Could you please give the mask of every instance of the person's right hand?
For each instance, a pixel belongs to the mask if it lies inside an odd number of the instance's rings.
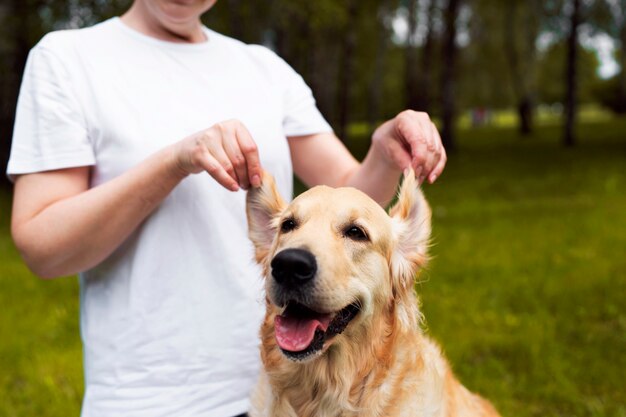
[[[231,120],[218,123],[207,129],[196,133],[182,140],[174,145],[175,157],[179,168],[185,174],[193,174],[205,171],[220,184],[229,190],[236,191],[240,188],[247,189],[251,186],[257,187],[261,184],[262,170],[256,144],[243,124],[237,120]]]

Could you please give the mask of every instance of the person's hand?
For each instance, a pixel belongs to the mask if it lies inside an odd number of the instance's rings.
[[[193,174],[205,171],[220,184],[229,190],[236,191],[240,188],[247,189],[251,186],[257,187],[261,184],[262,170],[256,144],[243,124],[237,120],[230,120],[213,125],[208,129],[198,132],[182,140],[174,145],[174,150],[177,167],[185,174]]]
[[[372,137],[372,146],[389,162],[398,169],[403,171],[412,166],[420,183],[427,179],[431,184],[441,175],[447,160],[447,156],[437,129],[430,119],[427,113],[406,110],[397,115],[394,119],[389,120],[377,128]]]

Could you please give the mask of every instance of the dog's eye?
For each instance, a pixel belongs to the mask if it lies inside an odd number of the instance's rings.
[[[286,233],[293,230],[297,227],[297,225],[294,219],[290,218],[285,220],[284,220],[281,225],[281,232]]]
[[[362,228],[353,225],[348,227],[347,227],[344,232],[344,236],[357,241],[365,241],[369,240],[369,239],[367,235]]]

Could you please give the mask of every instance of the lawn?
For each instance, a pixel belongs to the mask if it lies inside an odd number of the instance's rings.
[[[626,396],[624,389],[626,354],[626,120],[613,119],[585,123],[579,127],[580,144],[571,150],[559,147],[560,129],[543,124],[531,138],[519,138],[512,127],[464,129],[460,133],[458,153],[450,156],[448,167],[439,181],[425,190],[434,212],[433,260],[418,285],[428,325],[427,332],[440,342],[463,383],[491,399],[505,416],[626,416]],[[78,327],[78,286],[74,277],[48,282],[36,280],[22,265],[8,235],[9,193],[0,193],[0,395],[0,416],[70,417],[79,415],[82,387],[81,351]],[[362,148],[361,140],[353,139],[352,147]]]
[[[74,278],[66,278],[48,282],[37,279],[24,266],[10,239],[9,228],[10,197],[8,192],[0,188],[0,416],[7,417],[63,417],[79,416],[82,393],[82,361],[78,322],[78,281]]]

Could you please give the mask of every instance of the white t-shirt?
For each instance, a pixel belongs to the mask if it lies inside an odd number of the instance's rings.
[[[232,416],[248,410],[248,394],[258,373],[258,331],[264,307],[261,280],[247,236],[244,192],[230,193],[204,173],[187,177],[145,221],[106,261],[81,274],[81,331],[84,345],[85,389],[82,417]],[[223,120],[237,119],[243,122],[258,145],[262,166],[274,175],[282,195],[292,195],[292,168],[286,136],[296,136],[332,130],[316,108],[310,88],[283,60],[264,47],[247,45],[204,28],[209,41],[198,44],[177,44],[157,40],[138,33],[115,18],[90,28],[50,33],[30,53],[19,98],[12,152],[7,173],[11,175],[86,165],[92,166],[91,186],[96,186],[116,177],[161,148]]]

